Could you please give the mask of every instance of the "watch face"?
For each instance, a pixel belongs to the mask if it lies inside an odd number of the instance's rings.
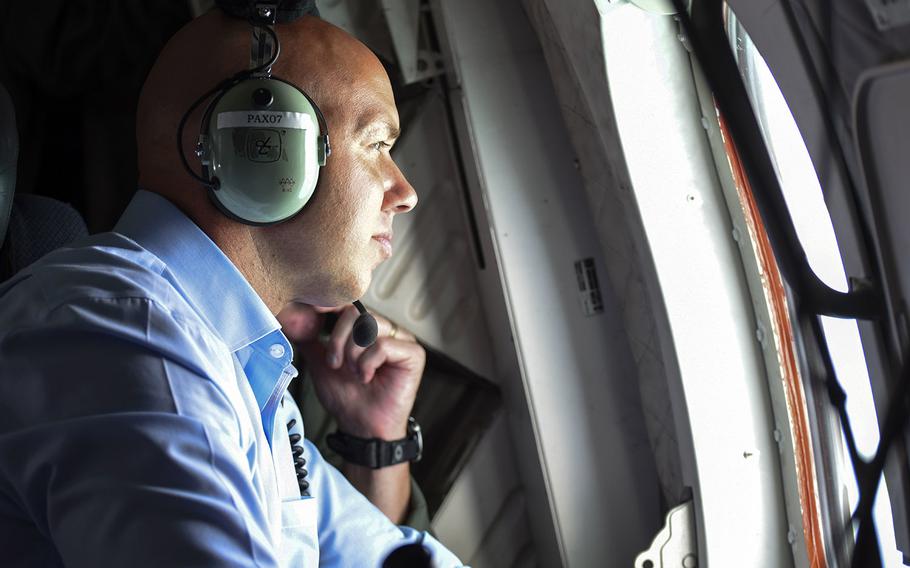
[[[413,418],[409,418],[407,437],[403,439],[392,441],[376,439],[361,439],[339,431],[329,434],[326,440],[329,447],[346,461],[375,469],[398,464],[406,461],[417,462],[422,458],[423,442],[421,428]]]
[[[409,433],[408,438],[410,440],[414,439],[417,444],[417,448],[416,457],[411,461],[419,462],[422,457],[423,447],[423,441],[421,428],[420,426],[413,417],[409,417],[408,424]]]

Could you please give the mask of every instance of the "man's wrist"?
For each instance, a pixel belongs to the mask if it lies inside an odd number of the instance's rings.
[[[422,455],[423,445],[421,428],[411,416],[408,420],[405,435],[392,440],[383,439],[378,437],[364,438],[350,434],[342,429],[328,436],[326,440],[330,448],[347,462],[357,465],[375,469],[383,468],[411,461],[419,461]]]
[[[348,481],[372,503],[376,506],[395,524],[403,524],[411,506],[412,484],[410,474],[410,464],[406,462],[381,469],[376,469],[345,462],[341,467],[341,471]]]
[[[377,439],[385,441],[391,441],[400,439],[407,436],[407,432],[408,424],[407,420],[393,426],[385,426],[365,425],[354,423],[343,422],[338,420],[338,430],[348,435],[363,439]]]

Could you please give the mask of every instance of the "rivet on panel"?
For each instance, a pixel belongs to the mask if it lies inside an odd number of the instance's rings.
[[[767,336],[763,326],[760,323],[756,330],[756,337],[760,344],[764,347],[766,342]]]

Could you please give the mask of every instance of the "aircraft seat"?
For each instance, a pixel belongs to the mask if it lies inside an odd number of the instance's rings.
[[[12,101],[6,89],[0,83],[0,245],[0,281],[6,280],[17,272],[51,251],[89,233],[80,214],[69,205],[47,197],[27,194],[15,195],[16,175],[16,166],[18,154],[18,135]]]

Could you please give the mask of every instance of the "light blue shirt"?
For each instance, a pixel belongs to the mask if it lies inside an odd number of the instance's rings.
[[[306,442],[309,496],[300,497],[286,424],[296,417],[298,434],[302,419],[286,388],[295,375],[291,347],[274,317],[232,263],[188,217],[161,196],[140,190],[112,233],[99,234],[48,255],[0,286],[0,563],[4,566],[134,567],[191,566],[313,566],[378,567],[393,548],[423,538],[439,567],[458,565],[458,560],[429,535],[394,525]]]

